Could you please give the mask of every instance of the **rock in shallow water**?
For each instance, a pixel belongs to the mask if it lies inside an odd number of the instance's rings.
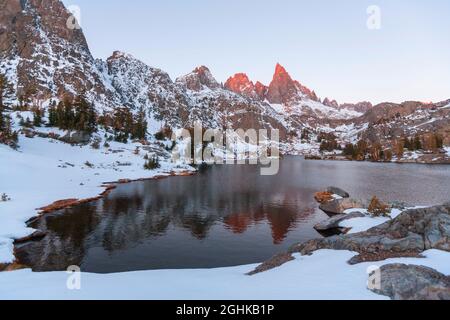
[[[380,288],[371,290],[378,294],[388,296],[392,299],[397,300],[450,300],[450,278],[430,268],[419,266],[399,264],[384,265],[380,269]]]
[[[350,194],[344,190],[337,187],[334,187],[332,186],[327,188],[327,192],[337,195],[343,198],[349,198],[350,196]]]
[[[355,213],[345,214],[340,214],[332,217],[326,220],[315,225],[314,228],[318,231],[325,231],[333,229],[338,229],[341,222],[346,220],[363,217],[367,216],[363,213],[359,212],[353,212]]]
[[[331,201],[323,203],[318,207],[327,214],[330,215],[335,215],[344,214],[345,211],[349,209],[362,208],[365,206],[359,201],[353,199],[347,198],[343,198],[345,199],[338,199]]]

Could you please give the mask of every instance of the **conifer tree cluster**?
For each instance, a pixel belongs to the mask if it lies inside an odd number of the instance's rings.
[[[403,138],[404,144],[404,148],[408,149],[409,151],[413,151],[422,150],[423,146],[422,141],[419,135],[416,135],[416,136],[412,138],[408,138],[408,137]]]
[[[154,170],[160,168],[161,164],[160,166],[159,158],[156,155],[150,158],[146,155],[146,156],[144,159],[146,160],[144,164],[144,169],[149,170]]]
[[[106,128],[111,128],[114,132],[114,140],[123,143],[127,143],[129,139],[136,139],[140,140],[146,138],[147,130],[148,125],[145,110],[141,107],[136,114],[132,113],[129,108],[125,107],[117,107],[112,115],[108,114],[103,114],[99,119],[99,123]]]
[[[341,149],[341,147],[339,143],[338,145],[337,138],[333,133],[320,133],[318,136],[318,142],[320,142],[320,151],[323,152],[327,151],[331,152],[332,151]]]
[[[369,144],[366,140],[362,139],[355,144],[347,143],[343,151],[343,155],[351,160],[362,161],[368,158],[369,159],[376,162],[381,161],[391,161],[393,157],[393,151],[389,149],[384,148],[380,142],[374,142]]]
[[[83,96],[79,96],[72,100],[67,98],[57,104],[54,101],[49,108],[48,125],[52,127],[57,127],[63,130],[74,130],[92,133],[97,130],[97,115],[93,105],[88,102]]]

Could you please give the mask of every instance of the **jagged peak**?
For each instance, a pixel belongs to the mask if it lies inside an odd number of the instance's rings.
[[[327,97],[323,100],[323,104],[330,107],[339,108],[339,103],[335,100]]]
[[[236,93],[249,98],[260,100],[264,100],[264,91],[261,95],[262,90],[258,89],[256,85],[250,80],[247,74],[243,73],[238,73],[228,79],[225,84],[225,88]]]
[[[209,68],[203,65],[196,67],[193,71],[193,73],[210,73],[211,75],[211,72]]]
[[[226,88],[232,91],[240,90],[246,88],[254,88],[254,84],[249,78],[247,74],[243,73],[237,73],[231,77],[229,77],[225,84],[225,88]],[[242,92],[238,92],[236,93],[240,93]]]
[[[119,59],[123,58],[135,60],[137,59],[132,55],[128,53],[117,50],[113,52],[112,56],[109,57],[108,60],[113,59]]]
[[[275,75],[280,74],[288,74],[288,72],[286,70],[284,66],[283,66],[279,63],[277,63],[275,69]]]
[[[249,82],[251,82],[247,74],[245,73],[237,73],[235,74],[227,80],[239,80]]]
[[[202,91],[206,87],[210,89],[216,89],[220,87],[220,85],[217,81],[213,76],[209,68],[203,65],[196,68],[190,73],[184,76],[179,77],[176,82],[180,84],[186,88],[193,91]]]

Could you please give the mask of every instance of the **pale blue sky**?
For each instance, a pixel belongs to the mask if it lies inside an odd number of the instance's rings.
[[[266,84],[270,82],[276,62],[283,64],[293,77],[317,92],[320,97],[330,96],[341,102],[351,102],[366,100],[376,103],[384,101],[400,102],[405,100],[436,101],[450,98],[450,1],[446,0],[309,0],[279,0],[275,1],[249,0],[114,0],[105,1],[78,0],[64,0],[64,4],[77,4],[81,9],[81,23],[94,57],[106,58],[115,50],[125,51],[151,65],[167,71],[173,78],[189,72],[199,65],[207,65],[219,81],[224,81],[235,72],[246,72],[252,80],[259,80]],[[368,17],[366,11],[369,5],[377,5],[382,9],[381,31],[369,30],[366,25]]]

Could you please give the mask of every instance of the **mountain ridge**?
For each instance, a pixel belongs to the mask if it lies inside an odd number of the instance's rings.
[[[337,128],[348,128],[339,137],[343,143],[367,136],[372,141],[383,140],[385,136],[373,129],[381,122],[397,122],[391,124],[397,130],[392,130],[391,139],[396,139],[402,134],[413,134],[413,130],[403,127],[409,118],[420,119],[429,132],[435,127],[447,143],[450,139],[449,122],[444,102],[428,105],[417,102],[399,104],[387,103],[374,106],[369,102],[340,104],[331,98],[320,99],[315,92],[293,78],[281,64],[277,62],[272,80],[269,85],[253,81],[243,72],[230,77],[223,85],[216,80],[208,67],[200,66],[173,81],[165,71],[150,66],[129,54],[116,50],[106,61],[93,58],[82,29],[67,29],[67,20],[71,15],[60,0],[3,0],[0,4],[0,71],[13,83],[15,92],[15,104],[30,97],[40,106],[46,107],[50,100],[61,100],[66,96],[84,95],[96,108],[99,113],[108,112],[119,106],[125,106],[134,112],[142,108],[146,111],[154,131],[165,125],[175,128],[190,127],[196,120],[211,128],[276,129],[281,130],[281,137],[288,149],[311,145],[317,148],[314,137],[325,131],[338,131]],[[302,139],[304,129],[314,134],[308,140]],[[435,122],[431,122],[433,115],[439,115]],[[438,108],[439,112],[430,112],[431,108]]]

